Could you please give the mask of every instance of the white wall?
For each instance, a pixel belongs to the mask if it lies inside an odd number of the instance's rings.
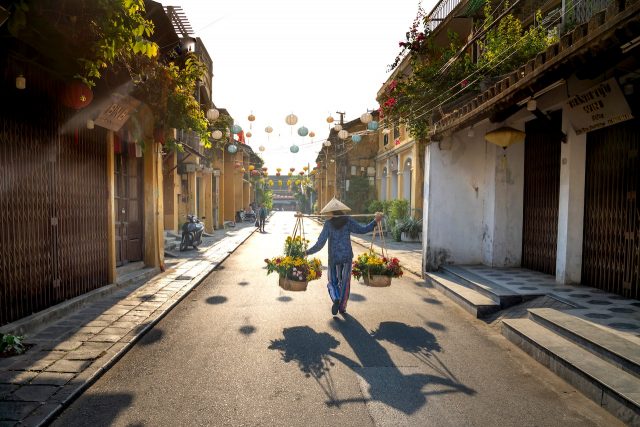
[[[443,263],[472,264],[482,263],[483,209],[483,189],[478,184],[483,182],[484,170],[484,144],[466,137],[466,132],[464,138],[455,135],[440,143],[432,143],[426,148],[425,163],[425,173],[423,230],[425,269],[434,269]]]

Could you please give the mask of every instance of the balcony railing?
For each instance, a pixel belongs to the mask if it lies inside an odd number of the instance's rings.
[[[434,7],[431,12],[427,16],[426,21],[426,25],[429,30],[433,32],[440,23],[445,20],[448,15],[460,4],[462,0],[440,0]]]
[[[565,28],[569,28],[586,23],[590,20],[593,15],[605,9],[613,0],[563,0],[562,4],[563,10],[563,24]]]

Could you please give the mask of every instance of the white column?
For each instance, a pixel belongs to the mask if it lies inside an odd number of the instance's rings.
[[[563,109],[562,127],[567,137],[567,142],[562,144],[561,153],[561,160],[557,247],[556,270],[556,282],[560,284],[579,284],[581,280],[583,233],[584,217],[585,174],[586,162],[586,134],[576,135],[567,117],[567,113]]]

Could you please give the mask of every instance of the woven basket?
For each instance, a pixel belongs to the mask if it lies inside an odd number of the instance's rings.
[[[375,287],[386,287],[390,286],[391,282],[391,277],[383,275],[373,275],[371,276],[367,275],[363,275],[364,284],[368,286]]]
[[[306,281],[297,281],[289,279],[283,276],[279,276],[279,286],[283,289],[289,291],[306,291],[308,282]]]

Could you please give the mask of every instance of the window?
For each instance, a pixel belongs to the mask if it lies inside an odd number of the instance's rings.
[[[388,145],[389,141],[389,136],[388,134],[384,134],[383,137],[383,143],[385,146]]]
[[[393,131],[393,136],[394,140],[399,138],[400,136],[400,130],[398,125],[395,125]]]

